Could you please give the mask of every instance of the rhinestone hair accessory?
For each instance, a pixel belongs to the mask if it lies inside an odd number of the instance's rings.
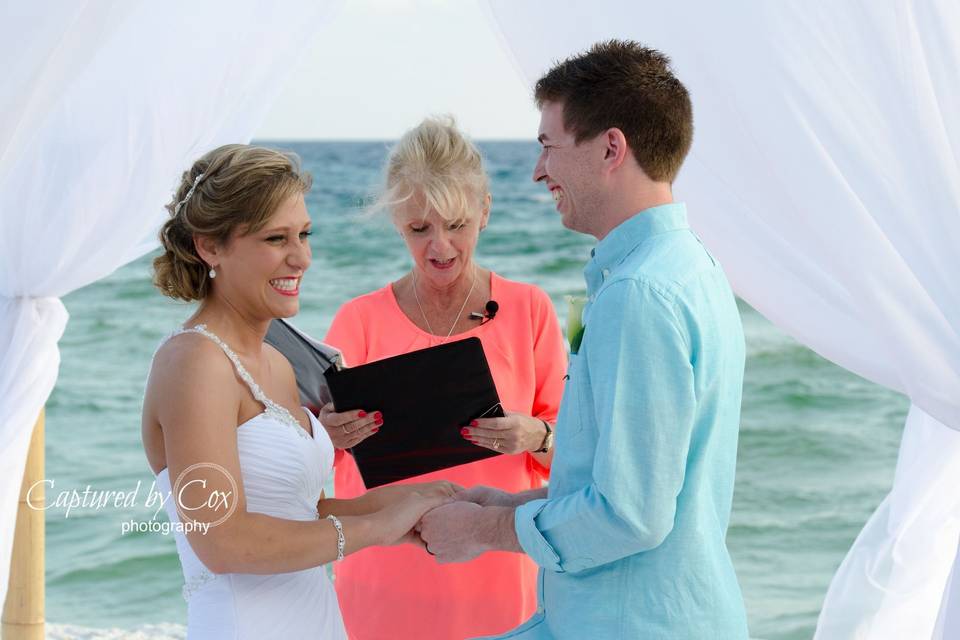
[[[181,209],[189,200],[192,196],[195,190],[199,184],[206,174],[204,173],[199,173],[195,179],[191,187],[188,191],[183,199],[179,201],[175,207],[174,215],[177,215]]]

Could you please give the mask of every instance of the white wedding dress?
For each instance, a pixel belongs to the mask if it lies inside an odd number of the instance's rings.
[[[265,575],[241,574],[214,574],[199,560],[182,532],[175,532],[175,540],[185,580],[183,593],[188,605],[188,640],[263,640],[275,638],[285,640],[343,640],[347,638],[334,589],[323,566],[294,572]],[[306,410],[314,432],[312,438],[288,411],[268,398],[244,368],[235,353],[203,325],[176,331],[171,337],[187,332],[199,333],[211,339],[221,347],[257,400],[265,406],[264,411],[237,427],[237,440],[242,478],[248,511],[285,519],[302,521],[318,519],[317,504],[324,486],[333,470],[334,449],[327,433],[310,411]],[[163,496],[170,495],[171,485],[168,470],[164,469],[157,476],[157,485]],[[174,496],[165,505],[170,522],[179,522]]]

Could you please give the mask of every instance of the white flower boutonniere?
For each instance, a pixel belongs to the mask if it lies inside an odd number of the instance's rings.
[[[567,317],[565,334],[570,347],[571,354],[575,355],[579,350],[585,328],[582,318],[584,309],[587,302],[588,298],[584,296],[572,296],[568,295],[564,297],[567,302]]]

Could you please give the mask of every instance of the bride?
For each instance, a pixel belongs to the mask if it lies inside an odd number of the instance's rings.
[[[304,200],[311,178],[300,171],[296,159],[271,150],[243,145],[227,145],[202,156],[183,177],[159,237],[165,252],[154,261],[154,283],[168,297],[201,303],[193,315],[157,349],[150,372],[143,406],[142,437],[147,457],[162,494],[171,496],[165,506],[172,524],[185,579],[184,596],[188,602],[188,637],[205,639],[346,638],[335,594],[323,566],[369,546],[421,542],[414,529],[425,512],[452,499],[458,487],[444,482],[375,489],[354,500],[325,499],[322,490],[331,475],[334,451],[326,431],[309,411],[299,406],[295,377],[289,361],[263,341],[271,320],[298,313],[300,284],[311,261],[310,222]],[[355,412],[345,430],[363,433],[376,430],[390,417]]]

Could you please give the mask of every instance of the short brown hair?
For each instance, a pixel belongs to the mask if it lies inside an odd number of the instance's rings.
[[[673,74],[668,56],[633,41],[610,40],[595,44],[587,52],[569,58],[555,65],[536,84],[534,94],[537,106],[542,109],[544,102],[562,102],[564,128],[574,134],[577,143],[594,137],[613,127],[622,130],[641,168],[652,180],[673,182],[692,143],[693,131],[692,105],[686,88]]]
[[[164,295],[185,301],[202,300],[210,292],[209,267],[199,256],[194,243],[194,235],[210,237],[224,245],[236,230],[244,235],[261,230],[282,202],[292,195],[309,191],[312,180],[310,175],[301,170],[299,159],[296,155],[265,148],[232,143],[212,150],[198,160],[183,174],[173,199],[166,207],[171,216],[160,229],[159,237],[164,253],[153,260],[154,283]]]

